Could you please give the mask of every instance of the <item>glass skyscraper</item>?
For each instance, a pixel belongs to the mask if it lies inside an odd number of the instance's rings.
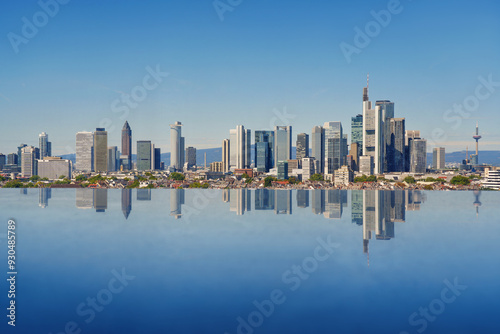
[[[104,172],[108,170],[108,148],[107,131],[103,128],[96,128],[96,130],[94,133],[94,171],[99,172]]]
[[[152,160],[152,156],[154,156],[154,151],[152,151],[153,147],[151,143],[151,141],[137,141],[137,170],[140,171],[144,171],[153,169]]]
[[[344,164],[346,151],[345,147],[346,141],[343,134],[343,131],[341,122],[326,122],[323,127],[324,128],[325,148],[324,161],[325,165],[324,174],[334,174],[334,171],[340,168]]]
[[[48,135],[44,132],[42,132],[39,136],[39,143],[40,157],[38,158],[42,159],[45,157],[49,157],[52,155],[51,148],[51,144],[48,140]]]
[[[255,131],[255,166],[259,172],[268,172],[270,168],[274,167],[274,131],[259,131]]]
[[[316,126],[312,128],[311,144],[312,142],[312,156],[318,163],[318,169],[315,173],[324,173],[324,153],[325,149],[324,134],[324,128],[320,126]]]
[[[301,133],[297,135],[296,150],[296,157],[299,161],[300,160],[304,158],[309,157],[309,135],[305,133]]]
[[[275,153],[274,151],[275,158],[275,164],[277,167],[277,163],[281,161],[286,161],[291,160],[292,156],[292,126],[275,126]]]

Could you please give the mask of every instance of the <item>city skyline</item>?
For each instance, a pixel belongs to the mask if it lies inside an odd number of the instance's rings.
[[[74,133],[104,127],[109,132],[110,145],[119,146],[118,134],[125,119],[134,125],[134,138],[150,140],[165,152],[170,145],[164,129],[177,118],[187,125],[184,136],[191,139],[189,145],[200,149],[219,147],[226,130],[241,122],[251,129],[271,129],[276,125],[291,125],[297,133],[308,132],[314,126],[331,120],[344,123],[344,132],[351,133],[349,118],[360,113],[359,90],[368,71],[374,83],[370,87],[373,100],[391,99],[406,118],[406,122],[422,132],[422,137],[435,141],[427,147],[444,146],[449,151],[459,151],[469,146],[474,124],[479,120],[482,124],[482,150],[495,150],[500,144],[500,135],[495,127],[500,99],[500,76],[496,64],[500,52],[498,11],[500,4],[489,1],[454,3],[452,17],[447,3],[401,2],[401,10],[348,61],[340,47],[343,43],[355,46],[356,28],[362,29],[375,18],[373,14],[387,9],[387,2],[358,1],[354,4],[325,3],[311,7],[304,4],[244,4],[227,13],[222,22],[210,2],[196,6],[180,3],[168,5],[164,3],[134,4],[118,8],[106,3],[81,4],[72,2],[60,7],[58,14],[15,52],[6,37],[0,58],[8,65],[0,83],[0,102],[5,124],[13,124],[2,132],[0,151],[6,154],[23,141],[35,146],[39,132],[49,132],[54,156],[75,152]],[[11,3],[0,21],[0,30],[6,36],[10,33],[21,34],[24,17],[30,18],[41,9],[37,4]],[[123,94],[131,94],[145,83],[147,96],[128,105],[121,100]],[[118,14],[136,19],[127,24],[108,19]],[[87,25],[90,13],[103,13],[95,25]],[[194,18],[196,26],[181,19],[185,15]],[[186,48],[185,41],[191,40],[195,32],[197,37]],[[19,122],[20,117],[30,118],[30,122]],[[261,21],[257,28],[254,23],[257,16]]]

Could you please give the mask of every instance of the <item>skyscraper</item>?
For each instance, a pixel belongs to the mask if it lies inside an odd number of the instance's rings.
[[[406,162],[406,158],[405,156],[406,152],[405,145],[405,118],[390,118],[388,124],[389,124],[388,139],[386,147],[386,172],[404,172],[406,168],[405,166]]]
[[[36,175],[38,175],[37,170],[37,151],[35,147],[31,146],[26,146],[21,149],[21,173],[23,177],[30,177]]]
[[[225,173],[229,172],[230,168],[230,155],[231,157],[230,150],[230,140],[228,139],[224,139],[222,145],[222,155],[223,169],[224,173]]]
[[[358,156],[362,156],[363,136],[363,116],[362,114],[358,114],[357,116],[351,118],[351,144],[352,144],[356,143],[358,148]]]
[[[414,139],[420,138],[420,131],[416,130],[406,130],[405,135],[405,157],[406,161],[405,164],[405,171],[410,173],[411,169],[411,165],[412,147],[412,143]]]
[[[275,150],[274,154],[275,156],[274,160],[276,168],[278,166],[278,162],[283,161],[287,161],[292,159],[292,126],[275,126],[274,134],[275,140]]]
[[[28,145],[24,144],[20,144],[22,145],[18,146],[18,150],[17,154],[18,158],[17,163],[19,167],[21,167],[22,161],[22,148],[26,147]]]
[[[376,102],[376,106],[380,107],[381,119],[382,123],[379,133],[380,153],[381,151],[380,160],[380,173],[388,172],[388,166],[389,162],[387,156],[387,152],[391,144],[390,119],[394,118],[394,103],[388,100],[380,100]]]
[[[152,170],[154,166],[154,162],[152,161],[152,157],[154,157],[154,149],[151,143],[151,141],[137,141],[137,170],[140,171]]]
[[[76,160],[75,169],[79,171],[88,173],[94,171],[94,136],[92,132],[78,132],[76,135]]]
[[[170,125],[170,143],[171,147],[170,166],[173,170],[178,171],[182,171],[183,167],[183,146],[181,142],[181,130],[182,124],[178,121]]]
[[[156,170],[160,170],[162,169],[161,162],[161,149],[159,148],[154,148],[154,145],[152,145],[152,147],[154,150],[154,164],[152,169]]]
[[[251,139],[246,137],[251,136],[251,130],[245,130],[243,125],[239,125],[234,129],[230,129],[230,166],[235,168],[240,169],[249,167],[251,162],[250,149],[251,149],[250,144]]]
[[[324,135],[324,129],[320,126],[316,126],[312,128],[312,136],[311,140],[312,144],[312,157],[315,158],[318,163],[318,170],[314,171],[317,173],[324,173],[324,152],[325,148]]]
[[[109,146],[108,149],[108,163],[107,170],[110,171],[116,171],[118,170],[119,158],[119,153],[117,147],[118,146]]]
[[[132,170],[132,131],[129,125],[128,121],[126,121],[122,129],[121,142],[121,157],[120,157],[122,164],[124,170]]]
[[[389,128],[388,120],[394,117],[394,103],[387,100],[376,101],[375,109],[372,109],[372,104],[368,97],[369,87],[367,81],[367,85],[363,90],[363,142],[362,153],[363,155],[372,156],[374,160],[374,174],[384,174],[386,161],[385,157],[386,147],[386,136],[388,136]]]
[[[334,171],[340,168],[345,162],[346,150],[344,146],[346,143],[344,136],[341,122],[326,122],[323,127],[324,129],[324,140],[325,144],[324,163],[324,174],[334,174]]]
[[[445,167],[445,148],[443,147],[433,148],[433,168],[438,170],[446,168]]]
[[[427,159],[426,148],[427,140],[418,138],[412,140],[411,157],[411,168],[409,172],[422,174],[426,172]]]
[[[255,133],[255,166],[259,172],[267,172],[274,167],[274,131],[266,131],[256,130]]]
[[[309,157],[309,135],[305,133],[301,133],[297,135],[296,150],[296,156],[297,160],[301,160],[304,158]]]
[[[192,147],[188,147],[186,150],[186,159],[188,166],[188,168],[191,168],[196,166],[196,148]]]
[[[51,148],[51,144],[48,140],[48,136],[45,132],[41,132],[43,133],[39,134],[39,143],[40,157],[38,158],[42,159],[45,157],[49,157],[52,155]]]
[[[6,163],[6,157],[5,155],[0,153],[0,170],[3,170],[3,168]]]
[[[99,172],[106,172],[108,165],[108,148],[107,131],[103,128],[96,128],[96,130],[94,133],[94,171]]]

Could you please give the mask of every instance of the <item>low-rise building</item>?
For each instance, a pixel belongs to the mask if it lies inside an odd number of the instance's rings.
[[[70,160],[59,158],[61,157],[46,157],[43,159],[38,161],[38,175],[42,178],[48,178],[49,180],[53,180],[58,179],[63,176],[70,178],[72,174],[72,164]]]

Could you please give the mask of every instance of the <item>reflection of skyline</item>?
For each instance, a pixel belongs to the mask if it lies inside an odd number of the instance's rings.
[[[126,220],[127,219],[128,219],[132,209],[132,189],[124,188],[123,188],[121,192],[121,204],[122,212]]]
[[[46,208],[48,205],[48,201],[51,197],[51,188],[39,188],[39,207],[44,208]]]
[[[186,190],[177,188],[178,189],[172,189],[170,195],[170,216],[174,216],[176,220],[182,217],[182,206],[185,202],[185,191]]]

